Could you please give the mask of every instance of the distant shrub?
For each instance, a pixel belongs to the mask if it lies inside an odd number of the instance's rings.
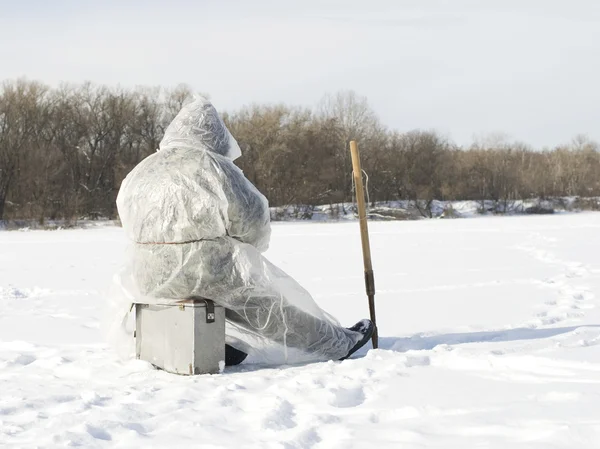
[[[460,214],[453,208],[452,204],[448,204],[444,209],[440,217],[441,218],[445,219],[450,218],[460,218]]]
[[[538,214],[542,215],[549,214],[554,214],[555,210],[552,208],[537,205],[535,206],[529,207],[525,209],[525,213],[528,214]]]
[[[598,211],[600,210],[600,198],[585,198],[577,197],[573,203],[573,208],[577,210],[581,210]]]

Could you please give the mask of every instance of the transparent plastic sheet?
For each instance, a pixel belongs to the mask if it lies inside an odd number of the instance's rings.
[[[226,308],[227,328],[227,343],[250,354],[249,360],[264,363],[295,363],[320,360],[338,359],[345,356],[361,335],[342,328],[337,321],[320,309],[308,292],[290,277],[260,254],[268,248],[270,233],[270,215],[267,201],[231,161],[239,155],[239,147],[212,106],[201,97],[184,107],[167,129],[159,151],[142,161],[124,180],[117,200],[117,204],[123,227],[132,244],[127,256],[127,263],[115,278],[115,284],[110,297],[112,320],[110,333],[112,341],[125,353],[131,351],[132,329],[130,311],[132,303],[165,304],[196,296],[211,299]]]
[[[357,340],[357,336],[345,329],[318,307],[308,292],[290,277],[267,260],[253,247],[225,236],[219,239],[196,242],[181,245],[135,244],[129,250],[129,264],[118,275],[116,281],[126,292],[121,312],[128,313],[131,302],[154,304],[174,303],[186,297],[197,296],[211,299],[226,308],[227,327],[226,332],[227,343],[249,354],[249,361],[261,363],[298,363],[308,361],[338,359],[346,355]],[[132,327],[125,331],[125,321],[117,322],[122,328],[116,330],[130,339]]]
[[[197,96],[194,100],[183,107],[167,128],[160,144],[160,149],[176,148],[180,149],[184,148],[201,149],[219,154],[233,160],[241,156],[241,151],[237,143],[226,127],[213,105],[205,97]]]

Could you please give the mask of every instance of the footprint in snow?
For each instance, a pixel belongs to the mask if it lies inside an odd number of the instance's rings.
[[[86,424],[86,431],[94,438],[106,441],[110,441],[112,440],[112,436],[105,430],[101,428]]]
[[[17,365],[26,366],[36,361],[37,359],[36,357],[30,354],[21,354],[11,361],[12,365]]]
[[[295,416],[296,415],[295,408],[291,403],[284,399],[277,398],[277,403],[265,417],[263,420],[263,427],[277,431],[284,430],[296,427]]]
[[[361,405],[366,399],[363,388],[362,387],[350,388],[343,388],[335,388],[330,390],[333,396],[329,401],[329,404],[335,407],[343,408],[354,407]]]

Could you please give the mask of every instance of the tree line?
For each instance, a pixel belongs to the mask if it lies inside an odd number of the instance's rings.
[[[359,142],[363,167],[369,178],[370,202],[400,200],[419,201],[427,209],[433,200],[492,200],[500,203],[523,199],[568,196],[600,196],[600,145],[582,136],[575,137],[571,143],[541,150],[500,138],[488,138],[466,147],[458,146],[434,130],[395,131],[382,125],[366,99],[349,90],[326,96],[315,108],[253,104],[221,115],[242,149],[243,157],[236,161],[245,174],[268,198],[271,206],[337,204],[352,201],[351,164],[348,144],[351,139]],[[165,129],[182,106],[194,93],[189,87],[124,89],[87,83],[54,87],[22,79],[4,82],[0,90],[0,219],[73,219],[101,217],[116,218],[115,200],[122,180],[134,166],[157,149]]]

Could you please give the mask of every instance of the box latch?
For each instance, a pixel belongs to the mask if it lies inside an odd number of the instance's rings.
[[[206,323],[211,323],[215,322],[215,309],[214,302],[208,299],[203,299],[206,305]]]

